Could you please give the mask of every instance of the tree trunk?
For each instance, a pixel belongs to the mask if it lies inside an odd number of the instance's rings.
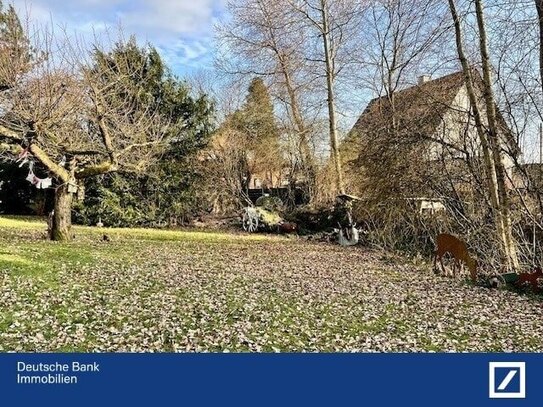
[[[297,98],[291,82],[290,81],[290,75],[285,71],[285,81],[290,100],[293,118],[295,123],[299,139],[299,149],[302,159],[302,164],[305,171],[310,179],[308,180],[310,184],[314,184],[316,171],[312,149],[310,147],[308,138],[307,129],[301,114]]]
[[[289,102],[291,109],[292,118],[299,138],[298,148],[302,161],[302,166],[306,180],[306,190],[309,200],[312,200],[314,193],[316,178],[316,172],[314,159],[314,155],[310,147],[308,137],[308,132],[300,108],[298,99],[289,71],[285,57],[278,51],[276,51],[278,59],[280,63],[282,73],[285,81],[285,85],[289,98]]]
[[[57,188],[55,196],[54,212],[53,215],[50,236],[51,240],[58,241],[71,241],[73,237],[71,227],[72,224],[71,219],[71,211],[73,195],[68,190],[68,184],[63,184]]]
[[[496,178],[500,202],[499,215],[502,219],[503,229],[503,241],[505,251],[507,268],[510,270],[518,270],[519,266],[515,243],[513,238],[511,217],[510,212],[510,201],[506,185],[506,170],[501,152],[499,123],[497,123],[496,106],[492,84],[492,78],[485,23],[483,5],[482,0],[475,1],[480,43],[480,48],[482,59],[484,90],[484,97],[486,108],[488,123],[488,137],[494,159],[496,171]]]
[[[497,172],[499,165],[503,169],[502,159],[498,149],[498,155],[495,154],[494,141],[499,142],[486,130],[478,104],[478,98],[475,91],[473,75],[464,51],[463,38],[459,17],[456,8],[454,0],[449,0],[449,6],[454,23],[458,56],[463,68],[467,89],[478,135],[481,143],[488,181],[488,187],[490,195],[493,213],[496,225],[496,232],[501,245],[501,253],[502,261],[506,264],[508,269],[513,269],[518,267],[518,260],[516,260],[516,251],[512,240],[511,225],[510,218],[508,223],[507,221],[508,212],[503,213],[503,196],[500,192],[499,179]],[[484,49],[481,41],[481,52]],[[496,166],[496,160],[500,161]],[[486,44],[486,37],[483,42]],[[508,201],[504,202],[507,206]]]
[[[535,2],[539,18],[539,38],[540,64],[539,68],[540,70],[540,75],[542,90],[543,88],[543,0],[535,0]]]
[[[326,71],[327,86],[330,138],[331,154],[335,166],[336,178],[336,188],[341,195],[345,193],[343,178],[341,158],[339,152],[337,132],[337,124],[335,107],[334,84],[335,75],[334,68],[333,53],[331,48],[332,46],[330,39],[328,9],[327,0],[321,0],[322,26],[322,33]]]

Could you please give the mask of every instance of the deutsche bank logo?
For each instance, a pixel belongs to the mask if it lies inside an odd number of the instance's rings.
[[[526,377],[525,362],[489,362],[489,398],[515,398],[522,399],[526,398]]]

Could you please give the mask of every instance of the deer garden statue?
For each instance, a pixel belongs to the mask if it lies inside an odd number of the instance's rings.
[[[468,267],[471,279],[474,283],[477,281],[477,261],[470,256],[467,248],[466,243],[452,235],[448,234],[441,234],[437,236],[436,244],[437,248],[434,254],[434,269],[436,269],[437,261],[439,259],[443,273],[446,274],[442,259],[445,254],[449,253],[453,258],[453,276],[456,276],[457,268],[461,268],[461,261]]]

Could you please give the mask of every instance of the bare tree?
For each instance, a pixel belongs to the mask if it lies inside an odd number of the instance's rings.
[[[488,186],[495,218],[498,236],[502,245],[502,257],[508,269],[518,269],[518,261],[515,244],[512,237],[512,227],[510,213],[510,206],[505,181],[506,177],[501,148],[500,131],[496,116],[496,108],[492,86],[491,72],[482,2],[479,0],[475,0],[477,18],[480,52],[483,64],[483,73],[482,86],[488,126],[485,126],[482,113],[479,106],[476,88],[474,84],[478,75],[470,66],[464,50],[463,38],[460,18],[454,0],[449,0],[449,7],[454,22],[458,55],[464,71],[468,92],[477,130],[481,143],[486,166],[488,181]]]
[[[71,43],[64,37],[53,37],[53,33],[43,30],[32,35],[37,41],[31,47],[42,56],[27,73],[22,72],[15,74],[16,80],[0,96],[2,111],[0,118],[0,138],[15,152],[39,162],[56,181],[55,206],[51,234],[53,240],[72,240],[71,223],[71,209],[73,196],[85,178],[114,171],[143,171],[152,158],[161,151],[169,121],[157,113],[150,104],[143,103],[134,98],[130,78],[136,77],[146,67],[111,58],[107,64],[97,64],[97,54],[107,55],[95,44],[93,53],[85,54],[83,47]],[[121,39],[117,46],[121,48],[127,44]]]
[[[487,31],[485,21],[483,0],[475,0],[477,23],[479,32],[481,59],[482,57],[483,81],[483,96],[484,96],[488,126],[487,132],[493,155],[496,171],[498,192],[500,203],[498,210],[503,223],[503,230],[504,252],[508,269],[518,270],[519,266],[515,243],[513,239],[511,215],[510,210],[510,200],[506,185],[507,174],[502,154],[502,144],[500,140],[500,134],[504,131],[498,122],[494,92],[493,87],[492,70],[488,47]]]
[[[315,165],[314,150],[311,145],[312,127],[308,120],[304,104],[304,97],[313,79],[308,77],[303,52],[305,41],[304,33],[299,30],[298,18],[290,9],[286,0],[273,1],[265,0],[238,0],[229,3],[228,8],[232,18],[229,22],[219,27],[218,31],[221,47],[227,54],[219,60],[220,68],[231,74],[246,76],[260,75],[266,78],[279,102],[286,108],[287,120],[286,132],[296,134],[296,155],[300,158],[303,176],[309,187],[308,192],[311,196],[316,172]]]
[[[340,193],[345,193],[345,188],[339,146],[336,87],[338,78],[343,69],[351,63],[349,46],[356,39],[356,33],[359,29],[358,20],[362,7],[362,2],[346,0],[290,0],[291,7],[303,17],[307,29],[318,34],[317,41],[312,48],[313,52],[306,57],[309,61],[321,63],[324,73],[326,96],[326,101],[328,113],[329,137],[331,156],[335,170],[335,188]]]
[[[213,214],[227,214],[238,211],[243,205],[251,204],[248,193],[248,186],[250,170],[247,155],[248,145],[246,137],[231,124],[232,119],[230,116],[215,133],[210,144],[207,149],[203,151],[201,160],[208,199],[211,203]]]
[[[446,40],[445,34],[449,28],[445,23],[444,11],[442,2],[434,0],[409,0],[405,1],[389,0],[381,0],[368,5],[364,12],[363,26],[366,27],[363,34],[364,42],[361,48],[359,60],[356,61],[365,76],[360,77],[368,87],[380,96],[384,94],[390,99],[394,93],[407,84],[412,84],[418,74],[431,74],[442,67],[442,58],[437,58]]]
[[[540,59],[539,61],[540,65],[539,70],[540,68],[540,75],[542,90],[543,88],[543,0],[535,0],[535,3],[539,19],[539,35]]]
[[[339,152],[337,128],[335,92],[334,83],[336,75],[334,64],[334,44],[331,37],[331,29],[330,12],[327,0],[320,0],[320,10],[322,18],[322,24],[318,26],[322,33],[324,57],[326,69],[326,83],[330,133],[330,142],[332,155],[335,165],[337,180],[337,188],[340,194],[344,194],[345,190],[343,178],[343,173],[341,165],[341,158]]]

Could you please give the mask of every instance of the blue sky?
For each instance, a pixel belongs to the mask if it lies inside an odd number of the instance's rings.
[[[227,0],[11,0],[22,19],[26,14],[33,21],[66,27],[68,31],[75,31],[92,39],[93,32],[100,33],[107,27],[115,31],[120,25],[125,35],[135,34],[141,43],[148,41],[158,48],[165,60],[175,73],[179,75],[211,66],[213,54],[213,26],[223,12]]]

